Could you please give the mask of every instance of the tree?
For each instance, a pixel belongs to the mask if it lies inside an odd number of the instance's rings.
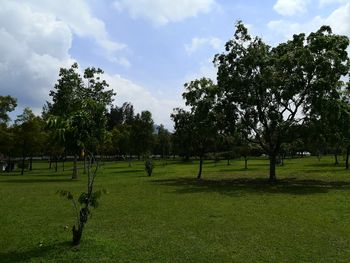
[[[276,157],[280,149],[281,144],[289,141],[288,135],[295,126],[304,122],[310,115],[318,115],[323,106],[327,103],[339,99],[341,90],[345,84],[340,79],[349,73],[349,60],[346,50],[349,44],[349,39],[345,36],[333,34],[330,27],[324,25],[316,32],[311,34],[307,37],[303,34],[294,35],[293,39],[272,48],[266,44],[258,37],[252,38],[243,24],[239,21],[236,26],[236,31],[232,40],[228,41],[225,46],[226,51],[215,56],[215,62],[218,67],[218,84],[221,103],[230,109],[234,109],[234,115],[228,113],[228,118],[233,122],[240,122],[248,132],[247,140],[258,145],[269,155],[270,163],[270,173],[269,180],[276,181]]]
[[[192,148],[200,159],[199,165],[199,169],[197,177],[199,179],[201,178],[203,161],[205,153],[209,150],[217,133],[215,106],[217,101],[217,87],[212,80],[205,78],[200,78],[202,79],[192,81],[184,85],[186,90],[183,94],[183,97],[186,101],[186,105],[190,107],[190,114],[185,114],[182,110],[178,110],[171,116],[175,122],[175,129],[185,126],[184,123],[179,123],[183,120],[187,121],[187,124],[190,125],[187,129],[191,131],[192,135]],[[180,116],[176,115],[180,114]]]
[[[73,202],[76,213],[76,224],[72,227],[73,241],[73,245],[79,245],[84,228],[90,214],[90,207],[98,207],[98,199],[103,191],[93,192],[95,180],[99,166],[97,160],[95,160],[94,155],[103,144],[107,134],[106,125],[107,127],[107,108],[112,102],[112,98],[114,94],[112,90],[105,90],[108,85],[105,80],[101,80],[101,76],[104,72],[100,69],[90,68],[85,69],[84,74],[85,83],[83,85],[76,71],[78,67],[73,65],[71,69],[68,73],[73,75],[73,78],[77,80],[72,89],[69,85],[68,90],[73,93],[72,96],[76,96],[76,101],[71,105],[80,105],[79,108],[72,107],[74,110],[58,116],[51,116],[48,121],[48,126],[55,129],[64,146],[70,144],[75,151],[79,150],[83,150],[88,161],[87,172],[87,191],[82,193],[76,202],[71,192],[63,190],[58,192],[62,195],[66,197]],[[54,97],[61,92],[65,85],[61,85],[52,94]],[[64,83],[62,76],[58,83]],[[61,72],[66,72],[68,71],[61,68]],[[51,109],[55,109],[52,104]]]
[[[131,125],[134,119],[134,109],[132,104],[127,102],[125,102],[121,107],[115,106],[116,107],[111,107],[110,111],[107,115],[108,121],[108,126],[109,130],[111,130],[116,126],[125,125],[123,124]]]
[[[141,155],[145,155],[151,152],[153,144],[154,123],[152,118],[152,114],[148,111],[142,111],[141,114],[137,114],[132,124],[130,135],[131,140],[131,144],[134,152],[138,157],[139,160]]]
[[[16,108],[17,104],[17,100],[14,98],[10,96],[0,96],[0,124],[7,124],[7,123],[10,119],[9,115],[8,117],[8,112],[10,112],[14,110]]]
[[[155,144],[155,153],[160,155],[162,159],[166,158],[169,156],[171,148],[171,134],[162,124],[156,128],[157,132],[155,139],[156,143]]]
[[[193,147],[192,140],[193,137],[192,130],[193,125],[191,113],[180,108],[175,108],[171,115],[174,125],[173,142],[174,152],[178,154],[186,160],[187,162],[192,155],[193,153],[192,145]]]
[[[8,113],[14,110],[17,105],[16,99],[10,96],[0,96],[0,154],[3,154],[5,158],[7,156],[8,161],[7,162],[7,171],[9,172],[11,169],[11,153],[12,155],[15,148],[14,147],[13,129],[7,126],[7,125],[10,120],[10,116],[9,118]]]
[[[43,123],[42,119],[34,114],[30,108],[25,108],[22,114],[18,116],[15,122],[15,138],[16,144],[21,153],[22,159],[20,167],[21,167],[21,174],[24,174],[25,165],[25,161],[26,157],[30,156],[29,170],[33,169],[32,168],[32,159],[33,155],[41,150],[42,143],[43,136],[42,138]]]
[[[106,117],[107,113],[107,106],[111,105],[114,95],[113,90],[104,90],[109,86],[106,81],[101,79],[101,75],[104,73],[101,69],[92,67],[84,69],[84,81],[78,72],[78,66],[75,62],[69,69],[61,68],[60,71],[58,82],[50,93],[52,98],[52,102],[47,103],[47,111],[45,115],[53,116],[60,119],[57,123],[61,124],[71,122],[69,125],[72,129],[65,129],[65,135],[64,146],[66,150],[74,153],[74,161],[72,179],[77,179],[77,157],[84,149],[82,145],[95,152],[97,146],[103,139],[105,134],[107,121]],[[94,120],[92,125],[90,122],[87,126],[83,123],[77,123],[81,120],[86,118],[86,116]],[[84,144],[81,143],[88,133],[93,134],[88,141],[84,141]],[[57,125],[51,125],[53,128]]]

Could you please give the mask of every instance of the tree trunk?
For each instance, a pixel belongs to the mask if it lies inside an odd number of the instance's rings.
[[[82,235],[83,230],[83,226],[78,225],[80,226],[77,229],[75,225],[74,225],[72,230],[73,238],[72,244],[75,246],[79,245],[80,243],[80,242]]]
[[[32,171],[32,163],[33,159],[31,155],[30,159],[29,170]]]
[[[88,216],[88,211],[86,207],[85,207],[81,209],[79,213],[79,219],[78,226],[77,228],[74,224],[72,231],[73,236],[73,240],[72,242],[75,246],[80,244],[80,242],[82,235],[85,223],[87,222]]]
[[[339,163],[338,158],[338,154],[334,154],[335,159],[335,163],[333,164],[338,165]]]
[[[76,154],[74,155],[73,168],[72,179],[78,179],[77,164],[77,156]]]
[[[282,154],[281,157],[281,166],[284,166],[284,162],[285,154]]]
[[[86,174],[86,157],[84,154],[84,169],[83,174]]]
[[[198,176],[197,174],[197,179],[200,179],[202,174],[202,170],[203,160],[203,156],[200,156],[199,169]]]
[[[53,168],[52,167],[52,159],[50,155],[49,157],[49,169]]]
[[[65,171],[65,158],[63,155],[62,160],[62,170]]]
[[[245,165],[244,169],[248,170],[246,169],[248,169],[247,164],[247,160],[248,162],[247,157],[248,156],[244,156]]]
[[[346,152],[346,169],[349,169],[349,159],[350,149],[350,145],[348,145]]]
[[[56,155],[55,160],[55,172],[57,172],[58,166],[58,158]]]
[[[22,161],[21,174],[22,176],[24,173],[24,169],[25,161],[25,157],[23,154]]]
[[[11,157],[9,153],[8,157],[8,161],[7,170],[8,174],[12,169],[11,168],[12,166],[11,161]]]
[[[269,157],[270,161],[270,172],[269,181],[276,181],[276,156],[275,154],[271,154]]]
[[[230,159],[228,157],[227,162],[228,167],[230,164]]]

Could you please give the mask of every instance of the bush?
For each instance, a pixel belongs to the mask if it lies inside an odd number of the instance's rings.
[[[149,177],[150,175],[151,177],[153,170],[153,165],[152,160],[148,159],[147,159],[145,163],[145,169]]]

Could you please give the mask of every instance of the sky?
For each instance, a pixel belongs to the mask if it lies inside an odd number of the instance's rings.
[[[45,102],[50,99],[49,94],[57,80],[60,67],[68,67],[76,61],[82,69],[92,66],[102,68],[107,81],[116,94],[114,104],[120,106],[125,102],[131,102],[137,111],[150,110],[156,124],[163,124],[171,131],[173,126],[170,116],[173,108],[185,106],[181,95],[184,91],[184,84],[196,78],[205,77],[216,78],[216,70],[212,62],[215,54],[223,52],[225,43],[233,36],[235,23],[240,19],[248,27],[250,34],[262,37],[264,41],[273,46],[290,38],[293,34],[303,32],[308,33],[316,30],[323,24],[330,25],[335,33],[350,36],[350,0],[176,0],[67,0],[63,1],[51,0],[0,0],[0,95],[10,95],[18,99],[18,108],[10,115],[13,119],[26,107],[30,107],[39,115]]]

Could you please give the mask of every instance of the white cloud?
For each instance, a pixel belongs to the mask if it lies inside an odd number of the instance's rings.
[[[53,15],[35,12],[27,6],[13,1],[4,1],[0,7],[0,74],[1,84],[0,88],[1,94],[8,94],[18,98],[19,106],[29,106],[34,108],[43,105],[45,100],[48,96],[49,90],[53,87],[54,83],[58,76],[58,70],[60,66],[67,66],[73,62],[68,52],[71,46],[72,39],[72,35],[68,26],[61,21],[56,20]]]
[[[183,102],[179,94],[179,98],[167,99],[160,99],[155,96],[149,91],[146,88],[120,76],[121,75],[113,75],[105,74],[105,78],[110,87],[114,89],[117,94],[115,98],[115,104],[120,105],[125,102],[130,102],[134,105],[136,112],[140,112],[144,110],[149,110],[152,114],[154,120],[156,124],[163,124],[169,129],[173,130],[173,124],[170,118],[173,108],[183,106]]]
[[[215,3],[215,0],[148,0],[118,0],[114,2],[114,7],[119,11],[127,11],[132,18],[143,18],[151,21],[157,25],[164,25],[170,22],[178,22],[190,17],[196,16],[200,13],[207,13],[211,10]]]
[[[319,6],[322,7],[326,6],[327,5],[334,4],[345,3],[349,1],[347,0],[319,0]]]
[[[213,37],[205,38],[200,38],[194,37],[196,38],[193,38],[190,44],[186,44],[185,47],[186,52],[189,54],[191,54],[195,52],[200,48],[205,45],[208,45],[212,47],[213,49],[218,50],[223,47],[223,43],[221,39]]]
[[[291,16],[302,13],[305,13],[307,9],[307,6],[310,1],[311,0],[278,0],[274,6],[274,10],[281,15],[287,16]]]
[[[318,29],[323,25],[330,25],[334,33],[346,35],[350,37],[350,3],[346,4],[341,6],[334,10],[329,16],[324,18],[320,16],[317,16],[305,23],[301,23],[293,22],[285,20],[271,21],[268,24],[268,28],[274,33],[276,38],[282,37],[282,40],[285,40],[289,38],[294,34],[302,32],[309,33]]]
[[[100,47],[111,53],[126,48],[125,44],[111,40],[106,30],[104,22],[93,16],[86,2],[82,0],[65,0],[64,2],[60,1],[34,0],[30,1],[26,0],[21,0],[22,6],[29,5],[35,11],[50,14],[65,23],[71,29],[73,33],[80,37],[92,37]]]

